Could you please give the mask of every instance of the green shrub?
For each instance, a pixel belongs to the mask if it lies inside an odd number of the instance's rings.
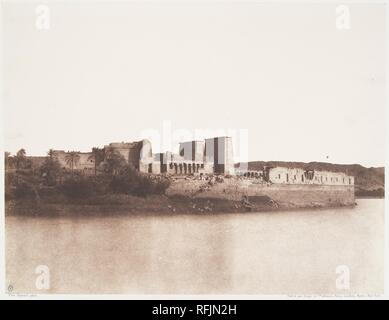
[[[150,178],[149,176],[143,175],[139,175],[138,178],[138,185],[136,189],[135,190],[134,194],[140,196],[146,196],[149,194],[153,194],[154,192],[155,186],[153,182]]]
[[[139,178],[139,185],[135,193],[136,195],[145,196],[153,194],[164,194],[166,190],[169,186],[170,185],[170,181],[166,178],[162,177],[158,177],[146,175],[140,175]]]
[[[138,179],[138,174],[133,167],[129,165],[124,165],[120,170],[117,175],[110,176],[110,181],[109,186],[112,192],[117,193],[129,194],[133,194],[138,187],[139,180]]]
[[[166,179],[168,178],[161,177],[157,177],[159,178],[154,179],[153,184],[154,184],[154,188],[153,193],[158,194],[165,194],[166,191],[170,185],[170,180]]]
[[[118,193],[127,194],[141,196],[146,196],[152,194],[163,194],[169,186],[170,182],[165,178],[158,177],[142,174],[137,172],[132,166],[128,165],[123,167],[119,174],[111,177],[110,187],[113,193]]]
[[[15,198],[20,198],[33,197],[34,195],[34,191],[32,187],[27,183],[23,182],[19,182],[21,183],[16,184],[13,194],[14,194]]]
[[[60,191],[64,193],[68,197],[77,199],[86,198],[97,194],[98,187],[95,181],[89,177],[79,177],[67,178],[59,188]]]

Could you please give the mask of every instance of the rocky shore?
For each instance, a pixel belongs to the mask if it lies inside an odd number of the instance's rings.
[[[11,200],[6,202],[6,215],[21,215],[53,217],[62,216],[106,216],[136,214],[200,214],[238,213],[273,211],[309,208],[324,208],[330,206],[324,206],[319,203],[312,202],[303,206],[296,205],[292,203],[278,203],[267,196],[247,197],[239,201],[222,199],[208,198],[195,198],[180,196],[175,196],[157,195],[145,197],[139,197],[127,195],[118,195],[112,194],[99,197],[87,199],[80,201],[55,201],[43,200],[39,205],[32,200]],[[340,207],[337,203],[334,207]]]

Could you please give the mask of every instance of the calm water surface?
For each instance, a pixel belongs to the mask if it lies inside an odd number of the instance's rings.
[[[357,207],[336,209],[214,215],[181,215],[78,218],[54,218],[6,217],[6,260],[7,286],[11,285],[14,293],[116,293],[139,294],[270,294],[383,293],[384,247],[384,199],[360,199]],[[35,268],[39,265],[48,265],[50,272],[50,289],[46,291],[37,290]],[[336,290],[336,268],[340,265],[347,265],[350,271],[350,291]]]

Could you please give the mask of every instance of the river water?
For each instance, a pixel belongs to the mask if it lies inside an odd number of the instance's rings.
[[[359,199],[355,208],[209,215],[141,215],[110,217],[58,218],[6,217],[6,286],[14,293],[102,293],[154,294],[378,294],[383,292],[384,272],[384,199]],[[49,283],[49,289],[36,289],[36,267],[40,265],[48,266],[43,280]],[[347,273],[336,274],[337,266],[347,266],[349,273],[349,287],[336,287],[336,281],[340,276],[347,284]]]

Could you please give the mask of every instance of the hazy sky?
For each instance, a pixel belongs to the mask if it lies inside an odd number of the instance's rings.
[[[172,131],[183,129],[192,132],[203,129],[248,130],[249,160],[327,161],[338,163],[359,163],[366,166],[384,166],[385,40],[385,18],[383,5],[350,5],[350,30],[336,29],[336,4],[265,4],[224,2],[220,1],[206,4],[167,2],[96,4],[92,3],[50,4],[50,30],[38,30],[35,26],[36,19],[35,4],[13,3],[9,1],[3,4],[4,93],[6,141],[5,149],[14,153],[23,146],[28,154],[44,155],[49,148],[86,151],[93,147],[116,141],[131,141],[144,137],[146,129],[162,130],[164,121],[169,121]],[[153,138],[154,151],[159,151],[159,139]]]

